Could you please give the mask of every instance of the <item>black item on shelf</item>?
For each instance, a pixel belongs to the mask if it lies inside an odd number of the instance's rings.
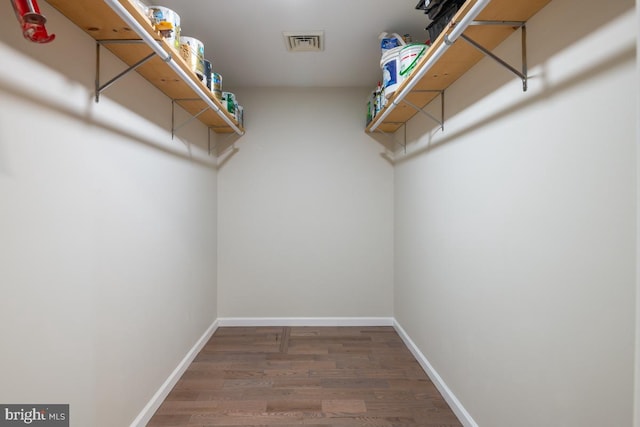
[[[438,36],[447,26],[456,13],[465,2],[465,0],[443,0],[434,6],[438,8],[437,14],[432,18],[433,20],[426,28],[429,34],[430,40],[433,42]],[[429,13],[430,9],[425,13]]]
[[[416,5],[415,9],[420,10],[424,10],[425,12],[428,8],[430,4],[430,1],[428,0],[420,0],[418,4]]]
[[[424,5],[421,1],[416,7],[417,10],[421,5],[420,9],[424,11],[428,16],[432,21],[437,19],[449,11],[449,8],[456,4],[458,9],[464,4],[466,0],[432,0],[429,2],[425,1]]]
[[[453,0],[432,0],[429,4],[425,11],[429,18],[433,20],[437,19],[448,6],[448,5]]]

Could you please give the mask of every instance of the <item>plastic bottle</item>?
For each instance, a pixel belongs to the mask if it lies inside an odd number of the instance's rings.
[[[380,41],[380,45],[383,55],[387,51],[395,47],[407,45],[406,44],[403,39],[399,34],[395,33],[390,34],[386,32],[381,32],[378,37]]]
[[[373,107],[372,112],[372,117],[375,118],[379,111],[378,99],[377,94],[375,89],[372,93],[372,103]]]
[[[378,114],[383,108],[383,102],[382,87],[381,82],[378,82],[378,84],[375,92],[376,104],[376,114]]]

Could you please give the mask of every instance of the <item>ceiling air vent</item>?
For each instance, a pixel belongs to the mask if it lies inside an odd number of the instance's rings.
[[[286,46],[288,51],[295,52],[321,51],[324,50],[324,35],[323,31],[315,31],[313,32],[283,32]]]

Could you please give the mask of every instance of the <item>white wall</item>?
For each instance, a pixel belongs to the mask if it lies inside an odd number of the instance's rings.
[[[170,101],[136,75],[128,76],[94,105],[92,98],[94,41],[42,2],[57,40],[51,45],[35,46],[21,39],[9,2],[0,7],[0,53],[6,66],[0,67],[0,310],[0,402],[71,403],[72,425],[111,426],[129,424],[215,317],[396,316],[480,426],[630,425],[632,402],[637,166],[637,101],[621,94],[638,93],[633,41],[638,30],[627,1],[555,0],[529,24],[530,91],[522,95],[517,81],[486,60],[447,91],[447,132],[426,136],[431,126],[421,118],[409,123],[410,155],[397,163],[395,172],[363,130],[365,92],[359,89],[247,90],[237,94],[247,109],[247,134],[235,145],[240,149],[219,170],[217,203],[215,163],[206,153],[205,127],[195,123],[170,140]],[[519,39],[514,36],[497,51],[517,59]],[[115,73],[122,65],[106,56],[105,69]]]
[[[181,139],[170,140],[171,101],[138,76],[132,73],[105,94],[98,105],[92,99],[96,45],[91,39],[45,3],[40,6],[49,19],[48,28],[58,36],[50,45],[35,45],[23,40],[9,2],[0,4],[0,193],[0,337],[0,401],[4,403],[70,403],[72,426],[128,426],[193,345],[216,318],[216,168],[213,159],[206,154],[206,127],[194,123],[180,133]],[[110,77],[123,68],[121,63],[105,53],[103,75]]]
[[[388,317],[392,316],[393,246],[393,168],[378,153],[378,147],[364,132],[366,89],[257,89],[238,92],[238,99],[251,114],[246,119],[247,133],[236,146],[239,150],[220,170],[218,180],[219,214],[219,292],[218,309],[220,317]]]
[[[480,426],[631,426],[633,402],[634,297],[636,282],[636,141],[637,124],[636,19],[632,1],[554,0],[528,23],[528,54],[531,78],[529,91],[523,95],[519,80],[486,59],[447,91],[445,133],[438,132],[421,116],[408,125],[409,154],[398,159],[395,172],[395,316],[473,418]],[[517,65],[520,37],[517,33],[496,51]]]

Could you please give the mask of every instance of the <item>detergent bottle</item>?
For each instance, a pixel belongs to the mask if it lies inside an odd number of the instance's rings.
[[[383,54],[392,49],[398,47],[405,46],[406,44],[404,40],[401,36],[396,33],[390,34],[386,32],[381,32],[378,37],[380,41],[381,50]]]

